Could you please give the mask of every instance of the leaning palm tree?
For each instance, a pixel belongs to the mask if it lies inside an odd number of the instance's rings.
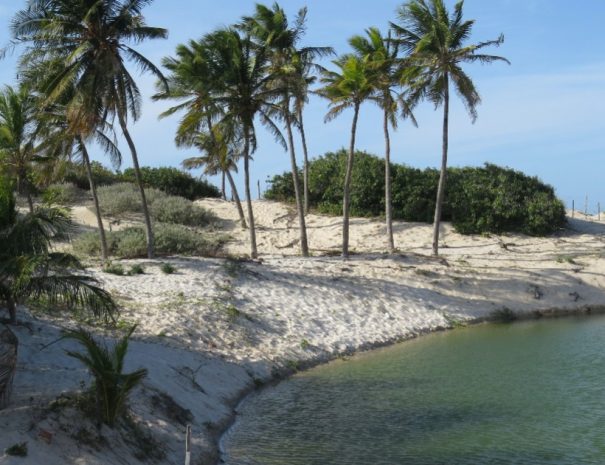
[[[203,168],[206,175],[214,176],[220,173],[226,177],[229,183],[232,195],[236,205],[242,228],[247,229],[245,217],[240,198],[231,171],[237,172],[237,161],[240,157],[238,151],[242,144],[241,135],[236,135],[236,128],[228,128],[225,124],[219,124],[212,126],[209,132],[199,132],[193,139],[191,145],[195,147],[204,154],[200,156],[188,158],[182,162],[183,168],[190,169]]]
[[[0,244],[0,300],[4,302],[8,310],[11,324],[16,322],[17,306],[32,298],[45,297],[51,304],[60,303],[73,307],[88,309],[98,316],[112,319],[118,308],[109,294],[99,286],[95,279],[85,274],[75,272],[83,268],[79,261],[72,255],[51,250],[53,241],[68,237],[73,225],[65,213],[57,209],[37,209],[33,214],[19,215],[15,210],[9,183],[0,179]]]
[[[444,105],[441,173],[438,186],[435,212],[432,250],[434,255],[438,255],[439,236],[442,206],[444,198],[447,168],[450,92],[450,81],[462,99],[473,122],[477,119],[476,107],[482,101],[473,82],[460,66],[464,63],[491,63],[495,61],[510,62],[503,57],[478,53],[481,49],[491,46],[500,46],[504,39],[502,35],[497,40],[491,40],[472,45],[466,45],[474,24],[474,20],[463,20],[463,1],[456,2],[452,16],[442,0],[412,0],[399,8],[398,13],[399,24],[390,24],[398,37],[398,42],[409,54],[407,61],[410,65],[403,77],[412,89],[415,98],[424,97],[430,100],[436,107]]]
[[[129,45],[133,42],[138,43],[148,39],[167,38],[166,29],[147,26],[142,15],[142,8],[153,0],[83,0],[76,2],[72,0],[27,0],[27,7],[16,14],[11,27],[15,43],[27,43],[28,47],[20,59],[20,68],[24,73],[29,68],[61,60],[63,65],[49,77],[46,104],[61,102],[67,91],[73,95],[73,103],[68,103],[68,113],[72,112],[78,116],[69,121],[85,129],[90,133],[109,117],[116,117],[131,152],[135,176],[140,192],[146,228],[148,257],[153,257],[154,251],[153,232],[141,176],[136,148],[128,129],[128,118],[135,120],[140,116],[141,96],[135,80],[126,67],[126,61],[130,60],[143,71],[149,72],[162,79],[162,73],[151,62]]]
[[[303,71],[312,65],[314,59],[332,53],[332,49],[328,47],[307,47],[299,48],[299,43],[305,32],[307,9],[303,8],[299,10],[292,25],[290,26],[286,12],[275,2],[271,8],[257,3],[254,16],[243,18],[241,27],[250,32],[255,39],[268,48],[269,64],[273,78],[273,82],[268,83],[280,92],[279,99],[276,103],[277,114],[284,123],[287,132],[288,150],[290,157],[292,177],[299,222],[301,254],[307,258],[309,253],[305,219],[305,212],[296,158],[292,126],[296,120],[296,113],[292,106],[298,96],[306,90]]]
[[[30,213],[34,213],[33,197],[34,187],[33,179],[36,164],[44,161],[44,154],[38,139],[38,132],[37,115],[38,111],[37,100],[24,85],[17,90],[7,85],[0,93],[0,161],[5,172],[16,180],[17,191],[27,199]]]
[[[280,143],[285,147],[285,142],[278,127],[272,119],[275,108],[274,102],[281,94],[279,90],[269,85],[274,78],[268,70],[268,51],[266,45],[254,43],[247,32],[242,33],[234,28],[224,28],[205,36],[210,54],[210,60],[217,73],[221,78],[222,86],[212,97],[216,105],[223,109],[224,115],[221,120],[226,126],[239,126],[242,135],[243,145],[244,176],[251,250],[251,257],[256,259],[258,255],[255,225],[250,188],[250,158],[256,147],[255,119],[259,119],[262,124],[269,129]]]
[[[331,71],[325,71],[320,81],[325,85],[316,92],[330,101],[330,109],[325,118],[326,122],[332,120],[338,116],[347,109],[353,108],[353,119],[351,129],[351,134],[343,190],[343,227],[342,256],[347,259],[349,255],[349,228],[350,206],[350,188],[353,166],[357,125],[360,107],[375,91],[375,86],[372,80],[367,58],[363,58],[349,53],[332,62],[339,68],[339,72]]]
[[[388,37],[384,38],[378,28],[372,27],[366,30],[366,36],[355,36],[350,39],[350,44],[357,54],[368,59],[371,75],[376,87],[376,93],[370,98],[383,110],[383,129],[385,140],[385,209],[387,240],[387,246],[389,253],[394,253],[395,249],[392,224],[392,206],[390,160],[390,137],[389,126],[396,130],[400,112],[402,118],[410,118],[413,124],[418,125],[412,112],[411,103],[407,101],[399,90],[400,86],[398,76],[401,71],[401,65],[398,59],[398,47],[392,44],[390,33]]]

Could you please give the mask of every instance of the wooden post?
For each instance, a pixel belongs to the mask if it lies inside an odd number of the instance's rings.
[[[257,180],[258,197],[259,201],[261,199],[261,195],[260,180]]]
[[[191,459],[191,425],[187,425],[186,430],[186,450],[185,461],[185,465],[190,465]]]
[[[572,200],[572,218],[574,218],[575,210],[575,202],[576,201]]]

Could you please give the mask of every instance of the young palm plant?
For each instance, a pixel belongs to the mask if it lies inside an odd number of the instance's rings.
[[[105,344],[97,343],[90,333],[82,329],[65,331],[61,339],[71,339],[80,343],[86,352],[66,351],[67,355],[81,361],[91,373],[94,379],[92,390],[95,397],[98,421],[106,424],[110,427],[114,427],[117,421],[124,413],[127,406],[127,400],[130,393],[147,375],[147,369],[139,369],[130,373],[123,373],[124,361],[128,349],[129,339],[136,328],[135,324],[116,344],[111,351]]]
[[[83,308],[92,312],[95,316],[112,319],[117,311],[117,307],[110,294],[98,286],[97,280],[85,274],[76,274],[84,268],[74,255],[52,251],[52,242],[67,237],[74,226],[63,211],[52,208],[43,209],[38,207],[33,214],[19,215],[15,210],[14,201],[9,183],[0,179],[0,244],[0,300],[4,301],[8,310],[11,324],[16,322],[17,306],[31,299],[47,298],[49,305],[60,303],[72,308]]]
[[[400,81],[398,76],[401,72],[401,65],[398,59],[398,47],[392,43],[390,36],[384,38],[379,29],[373,27],[366,30],[366,36],[355,36],[350,39],[350,44],[358,55],[367,59],[372,78],[376,88],[375,94],[370,97],[383,111],[383,129],[385,141],[385,207],[387,242],[387,247],[390,254],[395,252],[392,222],[391,167],[390,157],[391,149],[389,126],[396,130],[399,116],[403,118],[409,118],[416,127],[418,125],[412,112],[411,103],[406,100],[400,90]]]
[[[321,79],[324,86],[316,92],[330,101],[330,109],[325,118],[326,121],[331,121],[347,109],[353,108],[353,118],[343,191],[343,224],[342,255],[344,259],[349,257],[349,228],[350,206],[350,187],[353,167],[357,125],[360,107],[362,103],[372,96],[375,91],[375,85],[372,81],[371,72],[367,58],[351,54],[347,54],[332,62],[338,67],[340,71],[325,71]]]
[[[427,98],[437,107],[443,105],[442,161],[435,209],[432,251],[434,255],[438,255],[441,214],[445,191],[448,158],[450,89],[452,85],[462,100],[473,122],[477,119],[476,107],[482,101],[472,80],[460,66],[465,63],[480,63],[485,64],[497,61],[509,62],[506,58],[480,53],[482,49],[491,46],[500,46],[504,40],[502,34],[498,39],[467,45],[475,20],[463,20],[463,1],[457,2],[451,15],[443,0],[411,0],[398,9],[398,24],[390,24],[398,37],[398,42],[409,55],[406,59],[409,66],[403,76],[404,81],[411,87],[414,100],[421,97]]]
[[[84,0],[76,2],[72,0],[28,0],[26,8],[18,12],[13,19],[11,27],[13,38],[16,43],[27,43],[28,47],[20,60],[21,71],[26,72],[28,68],[62,60],[63,64],[48,81],[46,104],[62,102],[66,92],[72,95],[73,101],[67,104],[68,112],[78,116],[69,121],[79,126],[85,126],[87,135],[109,117],[117,117],[118,121],[131,152],[134,171],[141,197],[146,229],[148,257],[152,258],[154,254],[154,242],[152,226],[141,176],[136,148],[128,129],[128,118],[135,120],[140,116],[141,96],[138,86],[126,66],[126,61],[131,61],[143,71],[149,72],[163,80],[162,73],[146,58],[129,45],[132,41],[138,43],[150,39],[167,38],[166,29],[147,26],[142,15],[142,8],[153,0]],[[49,66],[48,70],[52,71],[56,68]]]

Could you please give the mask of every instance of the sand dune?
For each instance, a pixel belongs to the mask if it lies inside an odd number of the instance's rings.
[[[441,259],[430,258],[431,225],[396,222],[395,239],[400,254],[387,256],[382,221],[354,218],[351,223],[351,249],[356,252],[348,262],[331,255],[340,249],[341,218],[310,214],[308,220],[311,259],[298,258],[297,218],[290,207],[271,201],[254,202],[261,261],[190,258],[126,261],[144,264],[146,274],[129,277],[109,275],[94,267],[91,271],[117,298],[123,307],[122,322],[139,324],[129,359],[129,367],[147,366],[151,373],[133,402],[133,413],[152,428],[167,454],[161,463],[182,463],[184,425],[176,422],[152,400],[157,393],[166,393],[193,415],[195,463],[212,463],[215,438],[232,415],[232,407],[242,393],[297,366],[316,363],[359,350],[393,342],[469,320],[486,318],[506,308],[524,315],[555,310],[573,311],[598,310],[605,305],[605,262],[602,258],[605,225],[590,218],[570,220],[569,228],[550,238],[536,238],[519,235],[495,236],[461,236],[444,224]],[[39,348],[55,339],[69,320],[45,315],[32,315],[22,308],[21,317],[30,325],[16,328],[21,347],[14,401],[10,408],[0,412],[0,450],[16,442],[28,441],[31,454],[50,465],[69,463],[106,464],[139,463],[132,455],[132,447],[109,431],[103,433],[117,442],[111,447],[95,447],[78,442],[72,413],[44,413],[44,408],[62,392],[77,390],[86,373],[63,353],[66,343],[57,343],[40,352]],[[232,238],[225,251],[235,257],[248,254],[248,233],[237,224],[237,213],[233,203],[211,199],[199,203],[214,212]],[[78,223],[94,229],[96,222],[83,208],[73,209]],[[41,428],[55,433],[50,446],[36,437]],[[177,267],[177,273],[165,276],[158,267],[165,260]],[[23,463],[5,456],[2,463]]]

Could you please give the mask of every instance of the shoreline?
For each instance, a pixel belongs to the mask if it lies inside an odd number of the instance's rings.
[[[388,255],[380,248],[384,240],[384,224],[376,219],[354,218],[351,225],[351,245],[355,253],[346,261],[327,252],[337,248],[341,230],[340,219],[310,214],[307,225],[313,257],[298,258],[297,233],[285,205],[264,201],[256,203],[260,260],[238,259],[248,253],[248,233],[237,226],[237,212],[231,203],[211,199],[201,204],[215,213],[232,239],[225,247],[226,258],[166,257],[155,260],[119,260],[121,266],[143,265],[144,275],[120,276],[104,273],[98,265],[88,270],[117,299],[122,309],[119,328],[138,324],[130,346],[125,370],[148,367],[149,375],[131,397],[131,409],[139,425],[156,439],[165,455],[161,465],[182,464],[185,418],[192,426],[192,460],[199,465],[210,465],[220,462],[220,441],[235,419],[238,403],[257,388],[285,379],[297,370],[306,369],[341,357],[399,343],[425,334],[471,323],[476,324],[514,312],[523,318],[605,312],[605,223],[570,219],[570,229],[544,239],[518,235],[461,236],[445,223],[442,236],[442,255],[437,259],[429,256],[432,238],[431,225],[395,222],[395,240],[402,253]],[[111,449],[89,439],[96,436],[94,425],[72,408],[49,413],[49,406],[66,394],[80,392],[89,378],[85,369],[65,356],[64,351],[79,348],[64,341],[39,352],[39,348],[58,338],[62,328],[83,324],[97,336],[112,341],[116,334],[62,317],[31,311],[17,315],[30,326],[15,328],[21,344],[12,405],[0,413],[0,458],[10,465],[20,465],[18,460],[1,456],[3,448],[28,440],[30,460],[55,465],[85,461],[88,465],[121,465],[125,456],[132,465],[154,462],[135,458],[136,451],[123,432],[103,429],[102,436],[112,443]],[[56,434],[51,446],[39,440],[37,435],[41,429]],[[161,264],[170,263],[177,272],[164,275]],[[84,216],[79,223],[87,227],[90,218]]]
[[[232,406],[233,411],[228,420],[227,426],[214,438],[217,457],[216,461],[210,463],[217,465],[228,462],[224,461],[226,453],[223,442],[226,436],[233,427],[237,421],[241,404],[247,400],[250,396],[266,389],[270,389],[287,380],[298,373],[310,370],[321,365],[325,365],[344,357],[354,357],[360,354],[394,346],[408,342],[431,334],[455,330],[458,326],[452,326],[434,329],[427,329],[416,334],[408,337],[378,344],[360,348],[350,353],[338,354],[328,359],[318,359],[309,361],[296,370],[283,373],[279,378],[275,378],[260,386],[253,386],[242,393]],[[536,321],[542,319],[548,319],[582,317],[589,318],[593,316],[605,315],[605,305],[599,305],[574,308],[562,308],[543,311],[529,311],[518,313],[513,310],[515,318],[509,321],[502,321],[489,316],[478,318],[474,320],[465,321],[463,327],[472,327],[484,324],[512,324],[525,321]]]

